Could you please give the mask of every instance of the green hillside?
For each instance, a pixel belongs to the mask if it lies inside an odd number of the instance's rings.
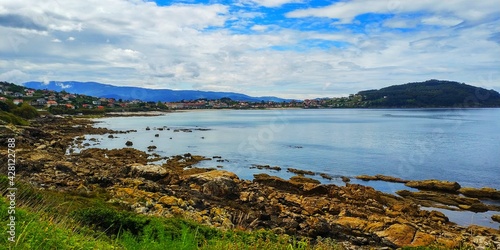
[[[500,107],[500,94],[494,90],[490,90],[452,81],[434,80],[429,80],[424,82],[409,83],[401,85],[396,85],[376,90],[359,91],[357,95],[361,96],[368,107],[410,108],[452,107],[462,108],[489,107]]]

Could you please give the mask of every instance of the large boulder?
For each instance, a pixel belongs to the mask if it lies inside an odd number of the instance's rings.
[[[404,184],[407,186],[421,190],[442,191],[446,192],[450,192],[454,193],[458,191],[461,187],[457,182],[444,181],[436,180],[423,180],[419,181],[410,181]]]
[[[203,194],[221,198],[235,198],[239,197],[239,184],[240,180],[237,175],[231,172],[220,170],[213,170],[207,172],[195,174],[191,175],[186,178],[186,182],[191,185],[193,184],[196,186],[201,186],[200,190]]]
[[[130,176],[135,177],[141,177],[145,179],[153,181],[157,181],[162,179],[166,177],[168,175],[168,171],[163,168],[163,167],[156,165],[155,165],[154,165],[132,164],[126,168],[126,172],[128,172]]]

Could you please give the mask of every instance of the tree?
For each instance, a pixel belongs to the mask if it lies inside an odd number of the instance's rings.
[[[12,110],[12,113],[26,119],[31,119],[35,118],[39,116],[38,111],[33,107],[27,103],[23,103],[20,107],[17,108]]]
[[[10,112],[11,108],[6,102],[0,101],[0,110],[8,112]]]

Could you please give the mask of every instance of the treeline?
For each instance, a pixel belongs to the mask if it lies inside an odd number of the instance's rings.
[[[424,82],[418,82],[392,86],[376,90],[370,90],[358,92],[358,95],[362,96],[364,102],[367,103],[367,107],[410,108],[454,107],[468,108],[483,107],[500,107],[500,94],[494,90],[490,90],[452,81],[434,80],[429,80]]]

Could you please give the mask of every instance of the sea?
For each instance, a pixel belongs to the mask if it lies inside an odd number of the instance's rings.
[[[252,179],[254,174],[265,173],[287,179],[293,175],[286,168],[308,170],[318,173],[313,177],[326,184],[344,185],[340,176],[351,177],[351,182],[371,186],[383,192],[392,193],[402,189],[410,189],[401,184],[376,181],[365,182],[353,178],[358,175],[371,175],[382,174],[410,180],[434,179],[456,181],[463,187],[489,187],[500,189],[500,109],[272,109],[268,110],[201,110],[169,113],[160,116],[140,117],[118,117],[97,119],[96,127],[103,127],[115,130],[138,130],[127,134],[116,134],[112,139],[105,135],[86,135],[86,142],[92,147],[113,149],[125,147],[127,141],[133,142],[133,147],[147,152],[149,146],[157,146],[153,152],[165,157],[188,153],[216,158],[198,163],[198,167],[221,168],[235,173],[242,179]],[[497,228],[500,224],[489,219],[494,212],[481,213],[442,211],[460,225],[477,224]],[[280,166],[282,171],[257,169],[258,165]],[[320,178],[320,172],[335,177],[331,180]]]

